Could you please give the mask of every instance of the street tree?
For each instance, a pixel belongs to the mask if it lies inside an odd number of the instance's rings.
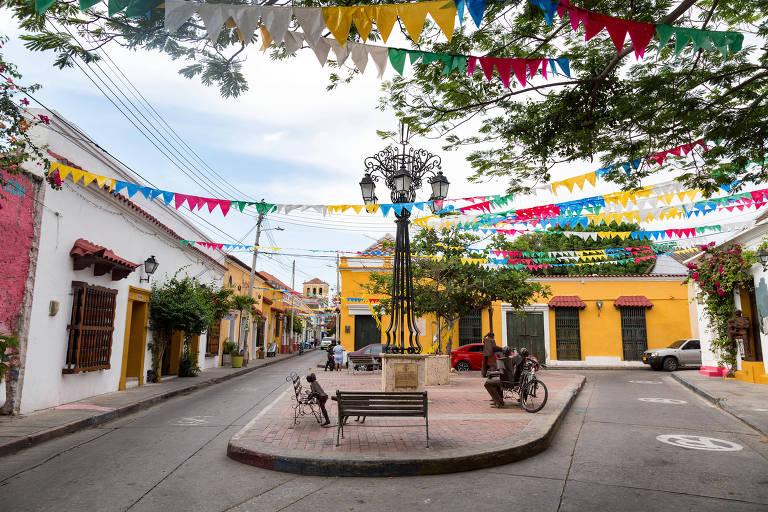
[[[414,314],[418,317],[435,314],[438,324],[438,342],[437,353],[442,353],[443,338],[446,333],[445,353],[450,353],[452,346],[451,330],[460,318],[478,309],[489,309],[489,318],[495,301],[510,303],[514,309],[521,309],[537,296],[547,296],[548,290],[539,283],[530,281],[528,273],[506,267],[494,268],[467,262],[472,258],[477,258],[478,254],[469,250],[469,245],[481,241],[479,237],[451,228],[444,228],[439,230],[424,229],[418,232],[411,241],[413,282],[413,300]],[[365,286],[369,292],[390,297],[380,301],[385,313],[391,313],[391,274],[387,273],[371,273]]]
[[[604,31],[586,41],[582,25],[574,32],[568,15],[547,25],[543,10],[528,0],[514,0],[489,3],[479,30],[467,19],[447,43],[431,20],[413,48],[440,53],[494,57],[569,58],[570,76],[541,81],[537,77],[524,87],[514,81],[508,89],[498,80],[487,81],[479,71],[471,76],[442,72],[442,64],[416,64],[412,76],[396,78],[385,85],[380,105],[390,108],[416,132],[443,138],[447,150],[470,147],[469,159],[476,180],[508,179],[508,190],[525,190],[536,183],[549,181],[552,168],[560,163],[599,159],[602,163],[631,161],[655,152],[704,139],[718,142],[711,150],[678,161],[677,179],[689,186],[710,192],[733,180],[762,181],[768,178],[768,167],[763,163],[768,145],[768,9],[766,1],[670,0],[582,0],[574,4],[609,16],[646,23],[720,31],[735,31],[747,35],[742,50],[721,54],[708,43],[682,45],[668,44],[661,48],[655,36],[645,49],[645,58],[636,61],[630,40],[618,52],[612,38]],[[109,18],[98,3],[81,14],[75,0],[54,2],[44,15],[35,14],[33,1],[9,0],[4,4],[11,8],[21,27],[31,33],[25,36],[29,49],[55,52],[57,67],[71,66],[77,57],[87,62],[99,60],[98,50],[114,43],[132,49],[160,51],[184,63],[179,73],[219,88],[222,97],[236,97],[249,89],[241,67],[249,52],[234,27],[223,29],[214,43],[208,42],[203,24],[196,15],[172,35],[164,31],[161,0],[132,0],[125,11]],[[632,189],[661,167],[645,164],[633,173],[611,172],[606,178]],[[331,88],[356,77],[356,69],[331,70],[329,84]],[[293,6],[350,5],[347,0],[296,0]],[[283,47],[274,47],[269,54],[274,59],[288,58]],[[259,47],[259,31],[255,32],[250,53]],[[382,38],[375,27],[368,41],[377,42]],[[361,41],[353,26],[351,40]]]

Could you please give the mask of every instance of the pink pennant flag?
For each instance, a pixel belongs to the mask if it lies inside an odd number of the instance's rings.
[[[530,59],[532,60],[528,60],[529,76],[531,78],[533,78],[543,61],[542,59]]]
[[[688,237],[692,237],[695,236],[695,228],[687,228],[683,230],[687,235]]]
[[[726,209],[727,210],[730,212],[733,212],[734,207],[732,206],[727,206]]]
[[[633,21],[628,21],[628,32],[633,45],[636,58],[637,59],[644,57],[644,53],[646,48],[655,34],[656,29],[654,24],[645,23]]]
[[[683,155],[687,155],[691,150],[692,149],[692,145],[690,144],[685,144],[681,146],[678,148],[682,151]]]
[[[187,196],[183,194],[177,193],[175,193],[174,197],[174,201],[175,209],[177,209],[178,210],[180,206],[184,203],[187,198]]]
[[[190,209],[190,210],[194,210],[198,205],[199,200],[202,199],[197,196],[188,195],[187,198],[187,203]]]
[[[217,250],[221,251],[223,248],[224,244],[222,243],[217,243],[219,244],[215,244]]]
[[[223,216],[226,216],[230,208],[231,204],[232,203],[228,200],[221,199],[220,201],[219,199],[219,206],[222,212]]]
[[[470,77],[474,74],[476,66],[478,59],[478,57],[474,56],[469,56],[468,59],[468,65],[467,72]]]
[[[677,147],[670,150],[668,152],[676,156],[681,156],[681,147]]]
[[[202,208],[203,203],[208,205],[209,213],[212,213],[213,209],[218,205],[218,201],[217,199],[207,198],[201,198],[202,202],[199,206]]]
[[[753,191],[749,194],[751,195],[753,200],[757,202],[758,201],[762,198],[764,193],[763,190],[755,190],[757,191]]]
[[[656,161],[659,165],[663,165],[663,163],[666,157],[667,153],[668,152],[665,151],[651,155],[651,158]]]
[[[624,44],[629,27],[629,22],[623,19],[606,16],[605,23],[605,27],[607,30],[611,39],[616,47],[617,53],[621,53],[623,49]]]

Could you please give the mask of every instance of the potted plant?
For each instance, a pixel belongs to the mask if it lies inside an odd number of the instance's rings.
[[[222,366],[229,366],[231,363],[231,354],[236,351],[236,345],[234,342],[230,342],[227,337],[222,344],[222,352],[223,356],[222,361]]]
[[[231,366],[234,368],[241,368],[243,365],[243,361],[244,357],[243,354],[243,350],[237,351],[236,349],[231,352]]]
[[[255,348],[255,355],[257,359],[261,359],[264,358],[264,347],[260,346]]]

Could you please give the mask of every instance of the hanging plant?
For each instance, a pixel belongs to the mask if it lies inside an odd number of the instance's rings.
[[[732,293],[742,285],[753,286],[753,277],[748,271],[757,260],[755,251],[744,251],[741,246],[737,244],[722,248],[714,248],[714,242],[699,248],[705,253],[699,264],[688,263],[688,276],[684,282],[688,283],[692,280],[697,283],[703,294],[703,305],[715,336],[711,343],[711,348],[719,359],[718,363],[728,369],[728,376],[732,376],[736,366],[736,347],[730,343],[727,333],[727,321],[735,315],[736,308]]]

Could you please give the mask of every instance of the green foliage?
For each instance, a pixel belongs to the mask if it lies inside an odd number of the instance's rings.
[[[13,362],[12,359],[17,353],[17,349],[19,345],[18,338],[16,335],[8,335],[0,333],[0,380],[2,380],[5,374],[11,367]]]
[[[539,252],[554,251],[587,250],[637,246],[649,244],[630,239],[625,240],[602,238],[583,240],[577,237],[564,235],[555,229],[550,229],[546,232],[540,232],[526,233],[514,239],[510,239],[501,234],[494,235],[488,245],[492,250],[511,251]],[[577,267],[559,267],[537,270],[536,274],[549,275],[588,275],[597,274],[606,275],[629,274],[645,274],[651,271],[656,261],[649,261],[625,263],[617,265],[601,264],[585,265]],[[624,223],[619,224],[613,223],[607,226],[601,226],[599,231],[609,231],[622,232],[643,230],[638,224]],[[581,232],[594,230],[594,226],[587,229],[577,226],[568,230]]]
[[[727,367],[731,377],[736,368],[736,347],[730,343],[727,332],[727,321],[735,315],[736,308],[733,298],[733,292],[743,285],[754,286],[753,278],[748,269],[757,261],[756,253],[752,251],[744,251],[738,243],[725,248],[715,248],[710,245],[700,247],[706,252],[699,264],[688,263],[689,275],[685,282],[695,281],[704,295],[704,309],[716,334],[710,345],[720,358],[719,363]]]
[[[4,199],[1,191],[11,184],[13,175],[19,174],[22,170],[22,164],[33,159],[39,161],[37,165],[43,165],[48,168],[49,162],[39,147],[33,143],[29,135],[29,129],[36,125],[49,122],[46,116],[39,117],[32,114],[28,109],[31,104],[28,95],[40,89],[40,85],[34,84],[26,87],[19,84],[22,76],[13,63],[7,61],[2,51],[0,51],[0,199]],[[0,36],[0,49],[9,40],[6,36]],[[49,181],[54,188],[60,188],[60,184]]]
[[[153,333],[153,341],[149,345],[152,355],[152,372],[158,377],[160,373],[160,366],[164,352],[170,344],[174,331],[183,331],[184,337],[185,353],[189,355],[189,343],[191,336],[200,334],[205,330],[209,328],[213,321],[214,309],[211,299],[212,294],[210,290],[200,285],[190,277],[179,278],[175,276],[161,286],[154,283],[150,294],[149,313],[149,326]]]
[[[198,351],[194,350],[190,350],[186,346],[179,363],[178,377],[194,377],[198,375],[201,370],[198,364]]]
[[[237,344],[233,342],[229,341],[228,342],[228,339],[223,342],[222,351],[223,354],[235,354],[237,351]]]
[[[299,334],[303,332],[304,326],[304,321],[301,317],[295,316],[293,320],[293,332]]]
[[[435,315],[445,326],[444,334],[448,332],[459,318],[475,310],[488,308],[496,301],[506,302],[516,309],[520,309],[537,296],[547,296],[548,288],[529,280],[530,274],[509,268],[494,268],[462,263],[461,258],[476,257],[465,248],[480,239],[476,236],[453,229],[421,230],[415,236],[411,244],[412,253],[441,254],[442,259],[412,258],[414,312],[416,316]],[[371,273],[366,287],[371,293],[391,295],[391,274]],[[380,303],[386,313],[391,312],[391,299],[384,299]],[[445,352],[451,352],[450,337]],[[438,352],[443,341],[439,340]]]

